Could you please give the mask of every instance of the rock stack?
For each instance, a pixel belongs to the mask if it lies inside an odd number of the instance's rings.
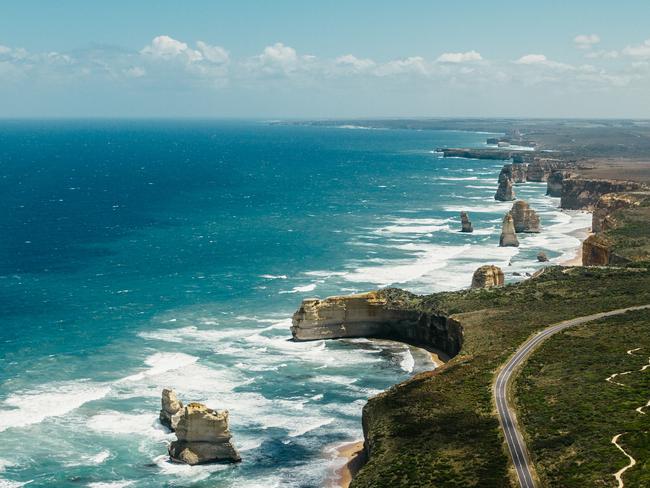
[[[511,212],[513,219],[515,232],[520,233],[520,232],[529,233],[540,233],[540,221],[538,216],[534,210],[530,207],[528,203],[523,200],[518,200],[513,205]]]
[[[505,165],[502,169],[499,175],[498,182],[499,185],[494,198],[498,201],[511,201],[515,199],[515,195],[513,187],[512,169],[512,165]]]
[[[174,390],[165,388],[162,392],[161,403],[161,410],[159,416],[160,423],[173,431],[175,431],[183,409],[183,403],[178,399]]]
[[[500,238],[499,247],[518,247],[519,245],[518,239],[517,239],[514,226],[512,214],[509,211],[504,217],[503,221],[502,232]]]
[[[162,403],[163,407],[160,414],[161,423],[171,428],[176,434],[177,440],[172,442],[169,446],[168,450],[171,460],[191,465],[203,464],[213,462],[240,462],[241,458],[231,441],[232,436],[229,430],[227,411],[218,411],[211,409],[200,403],[193,402],[183,407],[173,390],[163,389]]]
[[[496,286],[500,286],[504,284],[504,273],[499,267],[492,265],[486,265],[480,267],[474,272],[472,280],[471,288],[487,288]]]
[[[461,221],[462,229],[461,227],[461,232],[468,233],[472,233],[473,229],[472,224],[467,213],[468,212],[461,211],[460,213]]]
[[[527,180],[527,173],[528,163],[512,163],[511,168],[512,178],[514,183],[525,183]]]
[[[545,252],[541,251],[537,254],[537,258],[538,262],[548,262],[549,260]]]

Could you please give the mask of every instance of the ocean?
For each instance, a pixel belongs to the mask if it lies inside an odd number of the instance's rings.
[[[517,184],[516,193],[540,213],[543,233],[520,236],[520,248],[498,248],[501,218],[512,204],[493,201],[501,162],[439,157],[436,147],[483,147],[487,134],[455,131],[376,130],[351,126],[316,127],[251,121],[208,121],[51,120],[0,121],[0,488],[17,487],[319,487],[344,460],[336,457],[336,445],[361,439],[361,410],[368,398],[417,373],[434,367],[427,353],[403,344],[363,339],[298,343],[290,341],[291,316],[303,298],[353,293],[392,285],[423,293],[468,288],[474,269],[486,263],[504,267],[507,281],[518,281],[540,267],[535,255],[544,250],[555,264],[574,256],[579,242],[573,232],[590,225],[589,214],[559,211],[559,200],[545,196],[545,183]],[[210,407],[229,410],[234,441],[244,460],[241,464],[191,467],[167,462],[166,445],[172,438],[157,422],[162,387],[174,387],[183,401],[202,401]],[[459,211],[468,211],[476,232],[460,234]]]

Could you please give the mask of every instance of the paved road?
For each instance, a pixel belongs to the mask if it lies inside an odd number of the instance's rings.
[[[568,320],[551,326],[538,333],[523,344],[519,348],[498,374],[494,387],[494,393],[497,409],[513,463],[516,469],[521,488],[535,488],[535,483],[531,473],[531,465],[525,443],[516,423],[513,408],[508,399],[508,391],[509,381],[517,367],[522,364],[536,347],[549,337],[558,332],[567,328],[588,322],[611,316],[623,314],[629,311],[649,309],[650,305],[644,305],[614,310]]]

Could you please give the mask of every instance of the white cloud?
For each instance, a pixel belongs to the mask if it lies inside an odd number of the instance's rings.
[[[335,59],[335,64],[339,66],[349,68],[354,71],[362,71],[370,68],[375,66],[376,64],[373,60],[369,59],[358,58],[351,54],[341,56]]]
[[[483,59],[480,53],[476,51],[472,50],[467,52],[455,52],[445,53],[439,56],[437,60],[438,62],[447,63],[463,63],[467,62],[480,61]]]
[[[586,53],[585,57],[591,59],[615,59],[620,56],[619,52],[615,50],[608,50],[610,51],[603,50],[598,51],[591,51]]]
[[[139,53],[156,58],[166,59],[183,58],[190,62],[203,60],[203,56],[200,52],[189,48],[187,44],[172,38],[166,35],[162,35],[154,38],[151,43],[143,48]]]
[[[650,59],[650,38],[642,43],[644,44],[633,46],[628,46],[622,50],[625,55],[642,59]]]
[[[577,48],[582,49],[591,49],[594,45],[598,44],[601,40],[599,36],[595,34],[591,34],[587,35],[583,34],[575,37],[574,42]]]
[[[146,75],[146,71],[144,68],[137,66],[133,66],[123,70],[123,74],[128,77],[133,78],[140,78]]]
[[[379,76],[385,76],[407,74],[413,74],[426,75],[431,71],[423,57],[417,56],[411,57],[390,61],[379,66],[375,72]]]
[[[536,64],[544,64],[548,62],[546,56],[542,54],[529,54],[523,56],[516,61],[517,64],[531,65]]]
[[[202,41],[198,41],[196,44],[199,50],[202,54],[205,59],[213,63],[220,64],[229,63],[229,53],[223,48],[219,46],[213,46],[206,43]]]

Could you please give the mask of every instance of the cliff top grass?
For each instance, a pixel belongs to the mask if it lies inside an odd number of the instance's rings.
[[[607,230],[604,234],[605,239],[611,244],[612,248],[616,254],[632,261],[650,261],[650,192],[645,198],[641,198],[638,206],[629,207],[614,211],[610,216],[616,223],[615,228]]]
[[[464,326],[464,342],[460,353],[444,366],[434,371],[421,374],[371,399],[364,409],[364,427],[372,452],[370,460],[353,480],[352,487],[514,487],[507,453],[493,405],[491,387],[495,372],[527,337],[548,325],[570,318],[628,306],[650,303],[650,271],[643,268],[555,268],[548,268],[541,276],[518,284],[497,288],[436,294],[420,297],[398,290],[384,290],[390,305],[437,313],[453,314]]]
[[[648,408],[645,415],[635,410],[650,401],[650,371],[641,371],[650,358],[650,310],[633,312],[566,330],[547,340],[529,359],[517,379],[514,389],[518,415],[535,465],[543,486],[559,486],[569,488],[578,488],[596,486],[615,486],[614,474],[630,462],[610,441],[615,435],[622,434],[619,443],[639,463],[622,475],[625,486],[635,487],[650,486],[650,441]],[[606,381],[611,374],[629,372]]]

